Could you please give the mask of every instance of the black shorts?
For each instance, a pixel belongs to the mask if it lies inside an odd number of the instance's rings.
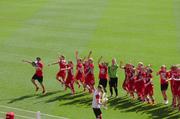
[[[31,78],[34,80],[38,80],[39,83],[42,83],[43,81],[43,76],[37,76],[36,74]]]
[[[100,79],[99,81],[99,85],[102,85],[104,89],[107,87],[107,79]]]
[[[111,87],[117,87],[118,85],[118,78],[110,78],[109,85]]]
[[[161,91],[166,91],[168,88],[168,83],[164,83],[166,84],[161,84]]]
[[[100,109],[101,108],[93,108],[94,113],[97,119],[98,118],[99,118],[102,113]]]

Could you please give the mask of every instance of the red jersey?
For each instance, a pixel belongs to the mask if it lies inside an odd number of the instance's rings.
[[[60,60],[59,63],[60,70],[63,69],[67,68],[66,67],[66,60]],[[63,70],[61,71],[65,71],[67,70]]]
[[[150,82],[153,77],[152,74],[148,74],[146,73],[144,74],[145,78],[144,77],[145,81],[146,84]]]
[[[36,65],[36,70],[35,74],[38,76],[42,77],[43,75],[43,64],[41,62],[37,62]]]
[[[163,71],[161,70],[157,73],[161,76],[160,77],[161,84],[169,83],[167,81],[168,76],[169,78],[169,73],[167,71]]]
[[[88,72],[89,64],[85,62],[83,65],[84,67],[84,74],[86,74]]]
[[[88,75],[90,75],[93,76],[94,75],[94,72],[91,72],[94,71],[94,64],[89,64],[89,66],[88,66],[88,72],[90,73]],[[91,70],[91,71],[90,71]],[[89,71],[90,71],[90,72]]]
[[[125,80],[128,79],[129,79],[130,71],[130,69],[126,67],[124,67],[125,76]]]
[[[74,77],[73,71],[73,67],[67,66],[68,70],[67,69],[68,74],[67,79],[73,79]]]
[[[82,75],[83,71],[83,64],[82,63],[78,63],[76,67],[77,73],[81,73]]]
[[[142,80],[143,78],[144,73],[141,71],[140,70],[137,74],[137,78],[135,79],[139,80]]]
[[[99,75],[99,79],[107,79],[108,77],[108,68],[109,67],[105,66],[99,64],[99,70],[100,68]]]

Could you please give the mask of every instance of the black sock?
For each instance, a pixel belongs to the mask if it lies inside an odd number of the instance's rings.
[[[116,95],[117,97],[118,95],[118,89],[116,88],[114,88]]]
[[[111,97],[113,94],[113,90],[111,86],[110,89]]]

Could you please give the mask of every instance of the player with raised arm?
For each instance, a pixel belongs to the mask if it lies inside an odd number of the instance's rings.
[[[53,65],[54,65],[58,64],[59,66],[59,71],[56,75],[56,79],[63,85],[65,83],[66,73],[66,63],[65,56],[61,55],[59,56],[59,60],[56,62],[48,65],[48,66]]]
[[[88,56],[84,63],[84,72],[85,80],[84,87],[88,89],[90,94],[91,92],[92,94],[92,92],[94,89],[95,82],[94,75],[94,68],[93,59],[91,57],[92,51],[90,51]]]
[[[75,81],[78,85],[79,89],[82,84],[83,87],[84,83],[84,78],[83,65],[84,59],[79,58],[78,53],[78,51],[75,52],[76,62],[77,60],[76,70]]]
[[[106,62],[102,62],[102,56],[101,56],[98,61],[99,71],[99,85],[102,85],[104,89],[105,92],[107,92],[106,87],[107,87],[108,73],[108,64]]]
[[[36,70],[34,75],[33,76],[31,80],[36,89],[36,93],[39,89],[37,82],[36,84],[36,79],[38,81],[41,86],[43,91],[42,90],[42,94],[46,94],[45,85],[44,87],[43,80],[43,65],[42,61],[40,57],[38,57],[37,56],[36,61],[35,61],[21,60],[24,62],[32,65],[35,69]]]

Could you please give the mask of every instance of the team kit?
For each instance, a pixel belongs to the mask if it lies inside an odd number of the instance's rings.
[[[102,119],[101,107],[107,108],[108,97],[107,94],[107,86],[109,82],[109,87],[110,97],[108,98],[114,97],[115,92],[115,98],[119,97],[118,96],[118,74],[117,76],[118,69],[124,70],[125,78],[123,83],[122,88],[126,91],[130,98],[135,99],[153,105],[155,104],[154,94],[153,79],[153,70],[151,65],[145,65],[140,61],[136,67],[132,63],[123,64],[123,62],[117,63],[115,58],[112,59],[112,63],[110,64],[103,60],[103,56],[98,59],[99,75],[99,83],[97,88],[95,88],[94,64],[94,60],[91,56],[93,51],[90,51],[87,57],[81,58],[79,56],[78,51],[75,52],[76,62],[77,60],[76,67],[71,60],[67,61],[64,55],[59,56],[57,61],[47,65],[50,66],[55,65],[59,65],[59,70],[56,76],[57,81],[63,86],[65,90],[70,89],[73,95],[75,95],[75,91],[74,84],[77,84],[78,88],[83,88],[84,92],[88,91],[91,94],[93,94],[92,108],[94,112],[96,119]],[[165,65],[162,65],[156,75],[159,76],[161,88],[162,95],[164,100],[164,105],[169,103],[167,94],[166,93],[170,83],[170,87],[172,95],[172,106],[175,110],[176,108],[180,110],[180,64],[170,66],[172,67],[168,70]],[[43,91],[42,92],[44,96],[47,92],[43,83],[43,69],[44,65],[41,58],[37,57],[35,61],[22,60],[23,62],[31,64],[36,70],[34,75],[33,75],[31,80],[35,87],[36,93],[39,89],[37,82],[41,85]],[[76,68],[76,72],[74,74],[74,67]]]

